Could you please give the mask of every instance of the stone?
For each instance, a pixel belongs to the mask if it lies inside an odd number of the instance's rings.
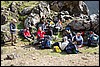
[[[23,16],[28,15],[31,13],[32,7],[27,7],[23,9],[20,14],[21,15]]]
[[[3,25],[7,23],[7,16],[2,14],[1,17],[1,25]]]
[[[50,4],[50,9],[56,11],[57,12],[64,11],[62,10],[66,11],[67,10],[70,14],[74,15],[72,14],[78,15],[82,14],[80,13],[87,15],[89,14],[89,10],[87,5],[82,1],[52,1],[48,4]]]
[[[36,60],[36,58],[34,57],[31,58],[34,60]]]
[[[88,60],[88,58],[84,56],[80,57],[84,60]]]
[[[44,16],[48,16],[50,13],[50,7],[48,3],[44,2],[43,3],[42,0],[38,6],[40,13],[39,11],[40,15],[39,13],[40,17]]]
[[[91,16],[90,14],[91,24],[91,30],[95,32],[95,33],[99,35],[99,14],[92,14]]]
[[[19,56],[14,53],[11,54],[8,54],[6,58],[3,60],[12,60],[17,58]]]
[[[12,2],[9,7],[11,9],[9,10],[15,13],[17,12],[17,7],[16,2]]]
[[[91,25],[90,21],[82,20],[73,20],[72,22],[67,25],[71,26],[72,31],[73,30],[82,31],[82,30],[86,31],[91,29]]]

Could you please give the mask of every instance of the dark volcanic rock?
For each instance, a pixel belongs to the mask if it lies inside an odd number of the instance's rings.
[[[54,1],[50,2],[50,9],[58,12],[61,11],[65,10],[63,11],[69,11],[70,14],[79,15],[82,13],[83,14],[84,14],[88,15],[89,13],[89,11],[87,5],[82,1]]]

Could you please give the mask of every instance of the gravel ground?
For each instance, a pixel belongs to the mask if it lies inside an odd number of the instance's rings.
[[[35,47],[29,46],[7,46],[5,47],[1,47],[1,66],[99,66],[99,54],[99,50],[98,51],[98,52],[92,53],[83,53],[85,52],[78,54],[69,54],[69,55],[65,53],[56,53],[52,51],[54,50],[50,49],[40,50],[33,48]],[[13,54],[15,57],[14,59],[10,60],[5,59],[9,54]],[[99,48],[98,46],[96,49],[99,49]]]

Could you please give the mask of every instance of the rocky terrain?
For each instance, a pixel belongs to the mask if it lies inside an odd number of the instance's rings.
[[[85,48],[87,47],[80,48],[80,51],[83,53],[75,54],[67,54],[63,52],[61,53],[52,52],[54,51],[51,49],[45,49],[43,50],[37,49],[34,47],[29,45],[23,46],[24,45],[20,46],[22,45],[18,46],[8,46],[2,47],[1,52],[2,52],[1,55],[1,66],[99,66],[99,47],[93,48]]]
[[[10,24],[11,19],[14,18],[18,21],[16,24],[17,25],[17,29],[19,30],[22,29],[28,25],[27,21],[28,22],[29,20],[29,22],[34,24],[34,29],[35,27],[36,22],[39,22],[41,17],[43,16],[47,16],[49,20],[54,20],[54,18],[56,18],[61,17],[63,22],[63,27],[66,27],[67,25],[71,26],[71,28],[74,32],[74,30],[79,31],[83,30],[86,31],[90,31],[90,30],[95,32],[95,33],[99,35],[99,13],[94,13],[96,14],[89,15],[89,9],[86,3],[82,1],[45,1],[1,1],[1,66],[99,66],[99,46],[94,48],[88,48],[86,47],[80,48],[80,51],[83,53],[76,54],[72,54],[68,55],[68,54],[61,52],[63,53],[56,53],[51,49],[40,50],[35,47],[31,45],[29,45],[29,42],[25,41],[21,41],[21,38],[18,36],[18,43],[16,43],[16,46],[11,46],[9,40],[10,42],[9,22]],[[76,20],[79,22],[77,23],[73,22]],[[72,18],[68,20],[68,17]],[[60,38],[56,39],[59,40]],[[67,20],[68,22],[65,21]],[[80,18],[79,16],[80,14]],[[17,32],[18,35],[18,31]],[[7,43],[4,43],[5,42]]]

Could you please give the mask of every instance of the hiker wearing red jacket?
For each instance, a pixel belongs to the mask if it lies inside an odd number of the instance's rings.
[[[40,27],[39,26],[37,33],[37,39],[44,39],[44,36],[45,32],[41,30],[43,29]]]
[[[31,34],[30,33],[29,28],[25,28],[27,29],[24,29],[23,33],[25,38],[29,41],[31,40],[28,38],[31,38]]]

